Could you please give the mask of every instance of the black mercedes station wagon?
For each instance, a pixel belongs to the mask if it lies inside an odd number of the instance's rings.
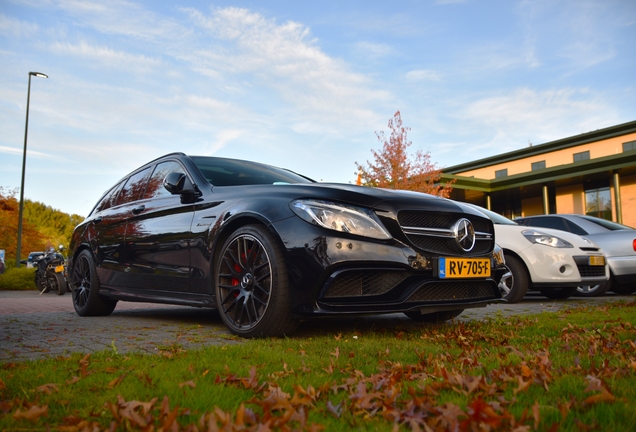
[[[104,194],[85,221],[75,228],[70,247],[68,264],[74,308],[80,316],[109,315],[119,300],[184,305],[217,309],[230,331],[243,337],[278,336],[291,333],[302,319],[318,316],[353,314],[403,313],[418,321],[449,320],[468,308],[485,306],[502,298],[498,283],[505,270],[501,250],[495,243],[493,224],[487,216],[460,203],[417,192],[389,190],[342,184],[317,183],[295,172],[249,161],[172,153],[155,160],[130,173]]]

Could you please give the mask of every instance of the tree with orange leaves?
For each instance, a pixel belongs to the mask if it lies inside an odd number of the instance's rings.
[[[409,190],[427,193],[447,198],[452,190],[449,182],[444,186],[437,184],[442,175],[436,164],[431,162],[429,152],[423,152],[419,150],[411,157],[407,152],[408,147],[412,145],[407,136],[411,128],[403,126],[399,109],[388,122],[388,126],[391,131],[390,137],[386,138],[383,131],[375,132],[376,136],[383,145],[382,151],[371,150],[374,157],[375,163],[367,162],[367,168],[355,162],[358,169],[358,184],[374,187]]]

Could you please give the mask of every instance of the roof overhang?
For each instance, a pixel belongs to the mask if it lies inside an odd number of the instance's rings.
[[[636,151],[598,158],[532,171],[495,179],[483,179],[461,176],[443,172],[438,183],[442,185],[450,181],[455,180],[451,187],[455,189],[473,190],[488,193],[531,185],[542,184],[578,177],[605,174],[609,177],[616,172],[625,175],[636,174]]]

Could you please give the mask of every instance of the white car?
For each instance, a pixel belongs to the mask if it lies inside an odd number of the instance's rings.
[[[495,230],[495,238],[498,245],[503,249],[506,263],[511,274],[503,278],[500,287],[505,299],[510,303],[521,301],[528,290],[537,290],[549,298],[567,298],[577,293],[578,286],[597,286],[600,291],[606,288],[609,275],[607,261],[600,247],[587,238],[567,232],[551,229],[522,226],[513,221],[486,209],[472,205],[473,207],[487,215],[493,222]],[[602,295],[599,291],[594,295]]]

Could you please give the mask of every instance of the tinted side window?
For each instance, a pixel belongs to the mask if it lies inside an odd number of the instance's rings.
[[[132,202],[141,199],[150,173],[150,168],[146,168],[130,177],[126,182],[117,200],[117,205]]]
[[[124,183],[122,182],[111,189],[104,197],[101,201],[96,207],[95,211],[98,212],[109,208],[115,205],[119,193]]]
[[[549,228],[566,231],[570,231],[569,230],[566,225],[564,220],[560,218],[546,217],[540,217],[536,218],[533,218],[527,221],[532,225],[530,226]]]
[[[167,175],[174,172],[186,173],[179,163],[172,161],[168,161],[157,164],[151,177],[144,195],[144,199],[157,198],[172,195],[163,186],[163,181]]]

